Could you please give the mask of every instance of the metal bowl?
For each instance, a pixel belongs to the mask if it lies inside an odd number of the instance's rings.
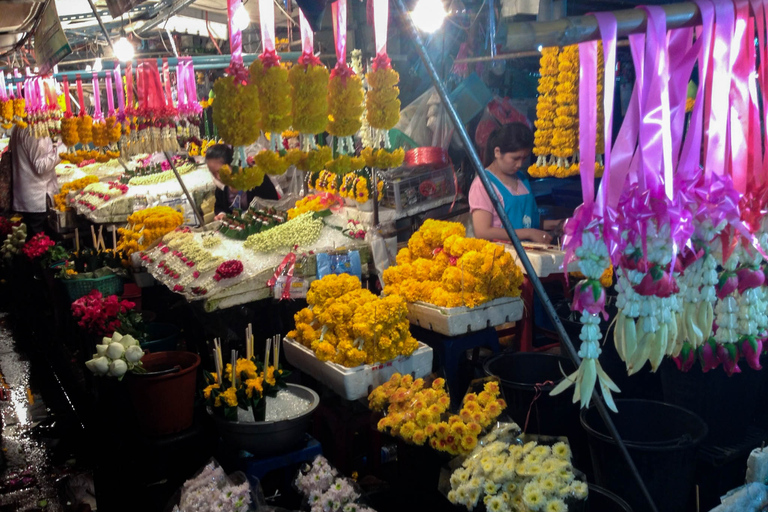
[[[246,451],[257,457],[264,457],[284,453],[296,447],[302,440],[311,419],[312,414],[319,404],[320,399],[316,392],[306,387],[289,383],[286,388],[297,396],[311,401],[310,405],[307,410],[296,416],[274,421],[252,422],[228,421],[215,415],[214,417],[217,429],[224,442],[234,448]]]

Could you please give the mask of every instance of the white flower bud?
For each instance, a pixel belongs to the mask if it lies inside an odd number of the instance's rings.
[[[106,356],[113,360],[120,359],[123,355],[125,351],[124,346],[120,343],[114,342],[109,345]]]
[[[86,362],[86,367],[92,372],[97,375],[106,375],[109,370],[109,359],[106,357],[98,357],[100,358],[95,358]]]
[[[127,372],[128,368],[127,363],[121,359],[118,359],[111,362],[109,366],[109,375],[115,377],[121,377]]]
[[[144,353],[140,346],[134,345],[127,348],[125,352],[125,359],[130,363],[138,363],[141,359],[143,357]]]

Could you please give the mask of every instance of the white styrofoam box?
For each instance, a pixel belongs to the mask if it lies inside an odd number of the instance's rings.
[[[409,374],[416,378],[425,377],[432,372],[433,349],[419,341],[419,347],[409,356],[400,356],[391,361],[349,368],[335,363],[320,361],[311,349],[290,338],[283,338],[283,348],[287,361],[298,369],[319,381],[347,400],[355,400],[367,397],[374,388],[388,381],[394,373]]]
[[[526,253],[538,277],[546,277],[552,274],[564,273],[562,267],[564,260],[565,252],[558,249],[540,244],[531,244],[525,242]],[[521,261],[514,248],[511,244],[504,244],[505,250],[512,255],[518,267],[520,267],[524,274],[526,273]],[[578,271],[578,263],[574,260],[569,265],[569,272]]]
[[[446,308],[421,302],[407,303],[409,323],[449,336],[458,336],[515,321],[520,320],[523,314],[523,304],[521,299],[517,297],[502,297],[473,308],[464,307]]]
[[[501,16],[503,18],[511,17],[520,14],[536,15],[539,11],[539,0],[502,0],[501,5],[502,5]]]

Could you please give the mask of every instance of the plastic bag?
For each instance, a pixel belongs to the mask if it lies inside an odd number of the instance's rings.
[[[257,479],[256,484],[253,488],[246,475],[241,472],[234,473],[228,476],[215,459],[211,459],[194,477],[186,481],[178,491],[166,508],[166,512],[190,512],[200,510],[216,510],[222,512],[250,512],[259,510],[266,504]]]
[[[316,255],[317,267],[317,280],[321,279],[327,275],[332,274],[340,274],[344,273],[356,276],[362,280],[362,276],[361,261],[359,251],[351,251],[331,254],[327,253],[319,253]]]
[[[396,126],[397,128],[421,147],[427,147],[432,146],[447,149],[450,144],[454,131],[454,127],[450,120],[446,111],[442,105],[436,90],[432,87],[417,98],[409,105],[402,110],[400,120]]]
[[[284,175],[280,176],[281,188],[280,200],[271,200],[255,197],[249,205],[253,208],[274,208],[281,211],[286,211],[294,206],[298,200],[307,195],[308,191],[306,184],[306,172],[298,170],[295,166],[291,166]],[[280,184],[273,179],[276,188]],[[274,177],[265,176],[265,179],[271,179]]]

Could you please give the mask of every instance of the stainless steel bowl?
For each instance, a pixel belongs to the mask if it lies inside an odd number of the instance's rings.
[[[307,410],[296,416],[275,421],[251,422],[229,421],[214,415],[214,418],[219,434],[225,443],[236,449],[246,451],[257,457],[264,457],[288,452],[301,442],[309,424],[313,412],[319,404],[319,395],[314,391],[306,387],[288,383],[286,388],[296,396],[310,400],[310,405]]]

